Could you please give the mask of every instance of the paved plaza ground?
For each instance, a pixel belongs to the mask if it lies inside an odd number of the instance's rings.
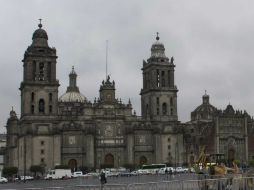
[[[37,180],[27,181],[26,183],[22,182],[17,182],[4,184],[0,184],[0,189],[5,190],[17,190],[48,189],[92,189],[92,186],[94,190],[96,186],[99,186],[100,184],[99,178],[90,178],[86,179],[81,177],[81,178],[70,179],[66,180]],[[184,180],[190,180],[197,179],[197,176],[194,174],[178,174],[176,175],[144,175],[140,176],[120,177],[111,177],[107,178],[107,185],[116,186],[118,185],[121,190],[120,186],[125,187],[124,185],[136,183],[141,183],[156,182],[161,181]],[[118,188],[113,188],[116,189]]]

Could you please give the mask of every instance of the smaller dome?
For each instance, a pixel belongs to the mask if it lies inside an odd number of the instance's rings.
[[[71,92],[67,92],[60,97],[59,100],[61,102],[79,102],[83,103],[83,102],[87,101],[86,97],[81,94],[81,93],[73,91],[69,91]]]
[[[40,27],[36,30],[35,31],[33,34],[32,39],[33,40],[32,45],[34,47],[48,47],[48,36],[45,30],[43,28],[42,30],[42,25],[41,23],[37,26]]]
[[[36,30],[35,30],[34,34],[33,32],[32,40],[39,38],[42,38],[48,40],[48,36],[45,30],[40,28]]]
[[[158,40],[160,39],[158,35],[158,32],[157,34],[156,41],[152,44],[151,51],[151,58],[157,58],[168,59],[165,54],[165,49],[163,43],[162,43]]]
[[[209,103],[209,94],[208,96],[205,92],[205,95],[202,96],[203,100],[203,103],[199,106],[192,112],[191,113],[191,120],[209,120],[213,118],[217,111],[217,108],[216,108],[212,105]]]

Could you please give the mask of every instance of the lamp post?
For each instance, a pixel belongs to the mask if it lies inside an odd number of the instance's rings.
[[[176,169],[177,165],[176,161],[177,163],[177,141],[175,144],[175,171]]]
[[[26,135],[24,135],[24,184],[26,181]]]

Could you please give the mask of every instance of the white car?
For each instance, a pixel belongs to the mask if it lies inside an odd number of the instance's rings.
[[[8,181],[6,178],[2,177],[0,177],[0,183],[7,183]]]
[[[85,173],[84,178],[95,178],[99,177],[100,174],[95,172],[91,172],[86,174]]]
[[[82,171],[76,171],[78,172],[74,172],[72,176],[72,177],[77,178],[75,177],[80,177],[84,176]]]
[[[167,167],[167,170],[170,174],[170,172],[174,173],[175,172],[175,168],[171,167]]]
[[[160,168],[158,172],[160,174],[165,174],[166,172],[166,168]]]
[[[131,175],[135,176],[139,174],[138,171],[133,171],[132,170]]]
[[[20,179],[22,180],[26,179],[24,180],[31,180],[35,179],[31,176],[20,176]]]
[[[185,170],[181,167],[177,167],[176,170],[177,173],[183,173],[184,171]]]

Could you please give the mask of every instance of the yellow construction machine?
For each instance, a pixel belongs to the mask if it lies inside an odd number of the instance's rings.
[[[203,146],[202,145],[199,157],[195,164],[194,168],[197,174],[207,174],[219,176],[224,176],[227,174],[240,174],[239,169],[236,163],[235,162],[231,163],[234,165],[233,166],[232,168],[226,166],[222,161],[226,159],[224,159],[224,154],[212,154],[210,155],[206,154],[205,149],[207,147]]]

